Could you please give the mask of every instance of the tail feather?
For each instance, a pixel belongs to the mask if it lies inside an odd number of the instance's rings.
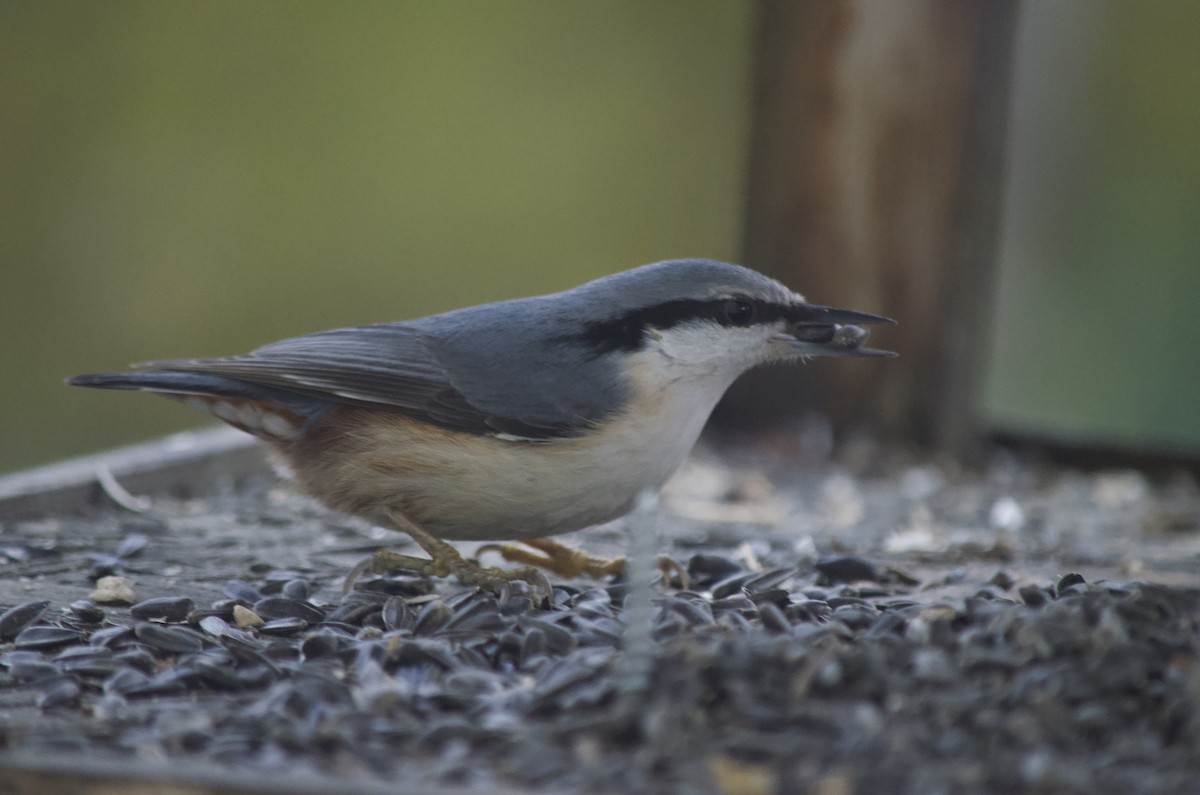
[[[230,397],[281,402],[290,405],[312,402],[299,395],[281,389],[268,387],[230,378],[205,374],[171,371],[129,372],[78,375],[65,379],[68,385],[93,388],[144,391],[167,394]]]
[[[251,385],[229,379],[182,372],[125,372],[120,373],[86,374],[71,377],[65,380],[68,385],[95,388],[160,392],[180,394],[244,396],[252,389]]]
[[[279,441],[297,438],[311,420],[321,413],[324,405],[312,398],[283,390],[219,376],[195,373],[162,371],[78,375],[65,380],[69,385],[93,388],[144,391],[179,400],[193,407],[207,412],[227,423],[256,436]]]

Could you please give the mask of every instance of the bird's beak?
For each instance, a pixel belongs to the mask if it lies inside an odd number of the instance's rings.
[[[871,357],[896,356],[894,352],[863,347],[870,332],[861,325],[895,323],[892,319],[877,315],[861,312],[808,304],[796,306],[785,328],[774,335],[773,340],[787,345],[802,356]]]

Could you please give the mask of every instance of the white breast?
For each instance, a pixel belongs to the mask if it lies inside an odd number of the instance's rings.
[[[303,488],[336,508],[384,522],[387,510],[397,511],[430,532],[443,538],[481,540],[538,537],[573,531],[625,515],[643,489],[658,489],[678,469],[692,448],[718,399],[745,367],[715,350],[700,362],[695,344],[681,351],[660,343],[627,357],[623,365],[633,398],[599,427],[579,436],[548,441],[516,440],[449,431],[415,423],[399,414],[350,427],[336,445],[345,454],[319,470],[297,471]]]
[[[622,516],[629,511],[643,488],[658,489],[675,473],[693,447],[715,405],[737,374],[697,374],[691,370],[675,371],[663,367],[655,352],[634,354],[629,371],[635,397],[628,407],[597,430],[583,436],[540,443],[479,439],[488,449],[487,454],[470,456],[479,465],[465,468],[461,456],[446,457],[444,446],[428,453],[440,461],[432,478],[415,474],[407,488],[426,497],[412,502],[413,519],[437,535],[452,539],[478,539],[534,537],[573,531]],[[446,477],[446,469],[458,469],[455,477]]]

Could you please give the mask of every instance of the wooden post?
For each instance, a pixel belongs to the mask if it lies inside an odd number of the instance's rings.
[[[761,0],[756,38],[756,75],[743,262],[781,279],[814,302],[890,315],[902,325],[876,329],[876,344],[900,352],[901,359],[825,362],[755,374],[734,389],[716,419],[796,415],[798,390],[839,426],[864,421],[888,435],[963,453],[979,439],[977,398],[996,246],[1010,70],[1017,8],[1014,0]]]

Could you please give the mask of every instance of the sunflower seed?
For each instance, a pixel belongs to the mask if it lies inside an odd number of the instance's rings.
[[[134,626],[134,632],[137,638],[149,646],[164,652],[175,654],[180,654],[200,651],[204,645],[204,640],[202,636],[192,630],[182,627],[164,626],[147,622],[141,622]]]
[[[35,700],[36,707],[44,709],[71,704],[78,700],[82,692],[78,682],[69,676],[60,678],[43,684]]]
[[[16,637],[21,631],[41,618],[49,604],[50,600],[27,602],[9,609],[0,614],[0,641],[9,640]]]
[[[293,618],[301,619],[310,624],[320,623],[326,616],[320,608],[308,603],[285,597],[266,597],[254,603],[253,609],[256,614],[269,621],[274,619]]]
[[[84,640],[86,636],[84,632],[63,627],[47,626],[35,626],[26,628],[20,631],[13,642],[14,647],[20,649],[33,649],[37,650],[50,649]]]
[[[147,599],[130,606],[130,613],[133,617],[144,621],[159,618],[174,622],[183,621],[194,608],[194,604],[191,598],[183,596],[176,597],[160,597]]]
[[[299,617],[292,616],[275,619],[268,621],[257,627],[257,631],[261,634],[270,635],[294,635],[309,627],[309,622]]]

